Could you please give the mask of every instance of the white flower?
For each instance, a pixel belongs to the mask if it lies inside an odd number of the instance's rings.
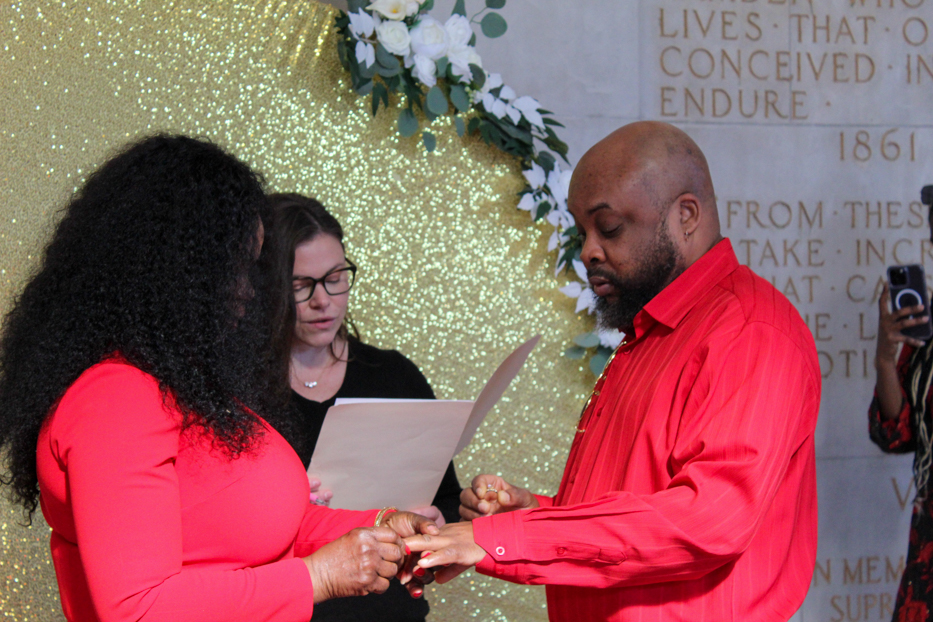
[[[625,337],[625,333],[615,329],[610,329],[608,330],[602,330],[598,331],[598,336],[600,340],[600,344],[605,347],[615,350]]]
[[[529,192],[523,195],[518,204],[517,208],[522,210],[529,211],[536,207],[538,201],[535,198],[533,193]]]
[[[410,49],[411,39],[407,27],[404,23],[396,21],[385,21],[375,28],[378,40],[386,50],[393,54],[400,56],[408,56]]]
[[[472,46],[457,46],[451,45],[448,50],[447,56],[454,70],[453,74],[461,78],[460,82],[471,82],[473,78],[470,64],[482,67],[482,59]]]
[[[415,14],[418,10],[421,4],[416,0],[375,0],[367,8],[372,11],[376,11],[385,17],[391,20],[402,20],[407,16]]]
[[[433,87],[436,83],[436,64],[434,60],[428,57],[419,54],[415,54],[412,59],[413,73],[414,77],[428,87]]]
[[[582,292],[583,286],[580,282],[574,281],[570,281],[566,286],[559,288],[559,291],[572,298],[578,298]]]
[[[577,313],[585,309],[590,313],[594,312],[596,300],[593,291],[587,287],[581,291],[580,295],[577,299],[577,303],[575,311]]]
[[[412,52],[416,54],[426,57],[432,60],[436,60],[444,56],[448,52],[449,40],[448,35],[442,24],[432,17],[426,15],[410,30]]]
[[[355,49],[357,60],[362,63],[365,63],[368,68],[375,63],[375,47],[370,43],[363,41],[358,41]]]
[[[361,9],[356,13],[349,13],[348,15],[350,22],[350,32],[358,38],[371,38],[376,24],[373,16]]]
[[[546,175],[543,168],[536,163],[532,163],[531,168],[523,170],[522,173],[528,183],[533,189],[538,190],[544,186],[546,182]]]
[[[529,96],[523,96],[510,103],[516,108],[521,111],[522,115],[533,125],[545,130],[545,125],[542,117],[538,111],[540,107],[539,103],[533,98]]]
[[[507,102],[511,102],[512,100],[516,98],[516,93],[510,86],[504,85],[500,90],[499,98]]]
[[[444,27],[448,35],[451,47],[463,47],[468,46],[474,34],[469,21],[466,17],[458,14],[454,14],[445,22]]]
[[[584,264],[581,260],[577,259],[573,259],[572,264],[573,268],[577,275],[580,280],[586,283],[588,280],[587,272]]]

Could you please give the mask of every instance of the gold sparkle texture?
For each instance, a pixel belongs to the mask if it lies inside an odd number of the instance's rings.
[[[482,472],[498,472],[515,483],[549,495],[555,493],[579,410],[592,379],[579,363],[559,356],[571,336],[585,329],[573,311],[573,301],[558,292],[544,230],[515,208],[523,182],[517,162],[474,139],[457,137],[451,119],[439,118],[429,127],[438,137],[436,152],[426,153],[418,137],[403,139],[396,133],[397,100],[373,120],[369,102],[353,93],[337,59],[333,8],[307,0],[202,1],[112,0],[10,0],[0,5],[0,76],[0,304],[4,311],[36,265],[46,239],[68,198],[90,172],[126,142],[158,131],[208,136],[264,173],[271,191],[297,191],[317,197],[339,217],[347,233],[348,255],[361,267],[350,310],[366,342],[402,351],[422,368],[440,398],[473,399],[498,362],[517,345],[539,331],[544,338],[471,445],[455,460],[463,485]],[[48,548],[48,527],[38,514],[31,528],[22,527],[20,511],[0,501],[0,618],[22,621],[62,620]],[[519,586],[468,573],[454,582],[428,589],[432,620],[545,620],[543,588]]]

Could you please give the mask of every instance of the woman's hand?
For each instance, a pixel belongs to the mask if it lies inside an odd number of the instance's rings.
[[[901,344],[905,343],[916,348],[924,346],[924,342],[902,334],[904,329],[923,324],[929,320],[927,314],[915,317],[909,317],[924,312],[923,305],[908,307],[891,312],[889,287],[886,283],[879,301],[879,325],[876,358],[877,362],[896,366],[898,352]]]
[[[399,535],[392,529],[383,526],[379,527],[355,529],[322,547],[312,555],[304,558],[312,579],[314,603],[334,598],[385,592],[389,585],[389,579],[397,575],[405,557],[406,546]]]
[[[310,492],[311,494],[310,499],[313,504],[328,506],[334,493],[329,489],[321,489],[322,481],[315,476],[309,475]]]
[[[434,521],[423,515],[411,512],[403,511],[387,513],[381,522],[395,531],[399,536],[406,537],[415,536],[420,534],[437,535],[440,531]],[[399,571],[397,575],[402,584],[406,586],[411,596],[416,598],[422,596],[424,586],[434,581],[434,572],[416,565],[419,559],[418,555],[410,555]],[[407,547],[405,553],[410,553]]]
[[[437,507],[432,505],[425,507],[411,510],[412,513],[418,514],[427,518],[434,522],[439,528],[444,526],[446,522],[441,512]]]
[[[896,419],[902,410],[904,401],[903,392],[897,372],[897,359],[901,345],[905,343],[916,348],[922,347],[924,342],[904,335],[902,330],[927,322],[927,315],[911,318],[910,314],[918,314],[924,311],[923,305],[918,305],[891,312],[890,293],[886,283],[879,301],[879,322],[875,363],[876,371],[876,394],[881,415],[888,419]]]
[[[491,515],[521,509],[535,508],[539,506],[537,498],[527,490],[510,484],[499,476],[485,474],[475,477],[470,488],[466,488],[461,492],[459,513],[463,520],[472,520],[477,517]]]
[[[486,551],[474,542],[472,522],[450,523],[441,529],[439,535],[424,535],[409,537],[404,540],[411,551],[421,553],[421,558],[418,562],[418,567],[426,569],[436,568],[435,577],[439,583],[444,583],[454,578],[470,567],[482,561],[486,555]]]

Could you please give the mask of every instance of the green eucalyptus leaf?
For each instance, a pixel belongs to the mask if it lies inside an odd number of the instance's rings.
[[[458,136],[463,137],[466,131],[466,126],[464,120],[458,116],[454,120]]]
[[[556,164],[556,161],[553,155],[546,151],[539,151],[536,160],[539,165],[547,172],[553,171]]]
[[[590,358],[589,367],[593,374],[597,375],[601,374],[607,363],[608,362],[609,354],[608,350],[601,348]]]
[[[384,81],[389,92],[396,92],[401,84],[401,78],[397,75],[388,78]],[[388,101],[388,96],[386,96],[386,104]]]
[[[381,43],[376,45],[376,50],[375,57],[378,64],[387,69],[400,69],[400,64],[398,58],[390,52],[384,48],[384,47]]]
[[[413,112],[410,108],[405,108],[400,113],[398,119],[398,127],[400,134],[404,137],[410,137],[417,133],[419,126],[418,122]]]
[[[473,80],[472,83],[477,89],[481,89],[484,85],[486,80],[486,74],[484,70],[479,66],[474,64],[470,64],[469,67],[470,68]]]
[[[428,123],[432,123],[437,119],[439,115],[434,114],[430,109],[426,108],[425,108],[423,112],[424,112],[426,119]]]
[[[465,0],[456,0],[452,11],[452,15],[457,14],[461,15],[465,17],[466,13]]]
[[[436,63],[437,75],[442,76],[447,73],[450,64],[448,58],[445,56],[437,60]]]
[[[370,4],[370,0],[347,0],[348,12],[355,13],[364,8]]]
[[[362,96],[366,96],[370,94],[374,87],[374,82],[371,80],[367,80],[356,87],[356,91],[358,95]]]
[[[451,87],[450,92],[450,99],[459,112],[467,112],[470,108],[470,100],[467,94],[464,86],[458,84]]]
[[[573,342],[578,345],[585,348],[592,348],[598,346],[600,342],[598,336],[593,332],[589,332],[578,335],[573,338]]]
[[[401,71],[401,67],[399,66],[393,69],[387,68],[378,63],[376,65],[376,73],[384,78],[388,78],[397,75]]]
[[[427,109],[432,113],[439,116],[447,113],[449,105],[446,97],[442,89],[438,86],[434,86],[427,92]]]
[[[422,134],[422,140],[426,150],[429,152],[433,152],[436,147],[436,138],[434,134],[425,130]]]
[[[486,7],[490,9],[501,9],[506,5],[506,0],[485,0]]]
[[[358,66],[359,74],[362,78],[367,79],[372,79],[376,75],[376,71],[378,67],[378,63],[374,63],[373,65],[367,67],[365,62],[359,62],[357,66]]]
[[[421,5],[419,12],[428,12],[434,8],[435,0],[425,0]]]
[[[480,117],[474,117],[469,120],[468,126],[468,133],[472,134],[478,130],[480,126],[481,122]]]
[[[568,348],[564,351],[564,356],[570,359],[574,360],[578,360],[583,358],[586,353],[586,349],[575,345]]]
[[[507,30],[507,22],[500,14],[491,12],[486,14],[482,19],[480,23],[481,29],[484,35],[489,38],[497,38],[505,34]]]
[[[534,220],[538,221],[549,213],[553,207],[548,201],[543,201],[538,204],[535,215]]]

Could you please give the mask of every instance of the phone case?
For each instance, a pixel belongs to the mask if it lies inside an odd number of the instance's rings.
[[[900,266],[892,266],[888,268],[888,281],[893,310],[898,310],[918,304],[923,304],[924,308],[923,314],[930,317],[926,323],[908,328],[901,332],[905,335],[916,339],[925,340],[933,337],[933,318],[930,314],[925,275],[922,265],[917,264]],[[906,271],[906,283],[896,282],[904,279],[891,277],[896,271],[903,277],[903,272]]]

